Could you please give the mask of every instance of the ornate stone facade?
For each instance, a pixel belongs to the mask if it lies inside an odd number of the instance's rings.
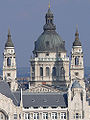
[[[44,32],[40,37],[35,43],[35,48],[33,52],[33,56],[31,59],[31,75],[30,88],[23,92],[21,87],[21,91],[11,91],[16,89],[16,81],[15,83],[16,75],[16,68],[15,55],[14,46],[11,40],[11,36],[9,31],[8,36],[8,40],[5,46],[4,56],[3,71],[3,81],[0,81],[0,120],[90,120],[90,98],[88,98],[85,87],[84,78],[84,74],[83,55],[81,43],[79,40],[79,34],[77,30],[75,35],[76,37],[74,42],[73,45],[71,56],[71,69],[70,67],[71,76],[69,76],[69,58],[66,56],[65,43],[55,31],[56,27],[53,23],[53,15],[49,7],[47,15],[46,16],[46,23],[44,27]],[[10,91],[10,86],[11,86],[11,90]],[[9,84],[6,83],[11,83]]]
[[[45,19],[46,17],[46,23],[43,28],[44,30],[44,31],[40,36],[36,42],[35,40],[35,48],[33,52],[33,56],[30,60],[31,64],[31,82],[30,80],[31,85],[42,84],[46,84],[53,85],[61,87],[61,89],[67,89],[68,85],[70,84],[69,75],[69,57],[67,57],[65,47],[65,40],[64,42],[60,36],[59,36],[55,30],[56,30],[56,27],[53,22],[53,18],[54,18],[53,14],[49,8],[47,13],[46,14]]]

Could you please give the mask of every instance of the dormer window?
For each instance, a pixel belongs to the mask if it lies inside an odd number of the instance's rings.
[[[49,56],[49,53],[46,53],[46,56]]]
[[[49,45],[49,41],[46,41],[46,46],[48,49]]]

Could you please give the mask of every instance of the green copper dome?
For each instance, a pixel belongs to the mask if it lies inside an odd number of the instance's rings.
[[[65,51],[65,43],[58,34],[54,31],[44,31],[40,36],[36,42],[35,43],[35,51],[49,51],[56,52],[56,50],[61,51]]]
[[[56,50],[61,51],[66,51],[65,48],[65,41],[62,40],[62,39],[55,30],[56,30],[56,26],[54,25],[53,20],[54,17],[49,7],[47,14],[46,12],[46,14],[45,19],[46,17],[46,23],[43,28],[44,30],[44,31],[39,37],[37,41],[35,41],[35,47],[34,51],[37,52],[48,52],[46,51],[52,52],[56,52]]]
[[[10,30],[8,30],[8,39],[5,45],[5,47],[14,47],[14,43],[13,45],[11,38]]]

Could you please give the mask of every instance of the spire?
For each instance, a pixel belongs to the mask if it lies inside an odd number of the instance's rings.
[[[81,46],[81,43],[79,39],[79,34],[78,29],[78,25],[76,25],[76,29],[75,38],[75,42],[74,40],[73,46]]]
[[[14,46],[11,39],[10,29],[8,27],[8,33],[7,37],[8,37],[7,41],[5,45],[5,47],[14,47]]]
[[[49,8],[50,10],[50,0],[49,1],[48,9]]]
[[[78,25],[76,25],[76,31],[75,36],[75,40],[79,40],[79,36],[78,29]]]
[[[76,31],[78,34],[78,24],[76,24]]]

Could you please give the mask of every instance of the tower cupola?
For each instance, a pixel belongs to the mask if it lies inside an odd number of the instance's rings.
[[[5,45],[3,56],[4,60],[3,61],[3,80],[4,80],[8,83],[10,88],[12,91],[16,91],[18,86],[16,78],[17,77],[16,73],[17,75],[16,68],[16,54],[14,49],[14,45],[11,39],[11,36],[9,28],[8,31],[8,37],[7,41]]]
[[[82,46],[80,41],[79,38],[78,25],[76,28],[75,38],[75,42],[74,40],[73,46]]]
[[[14,45],[11,39],[10,29],[8,29],[8,36],[7,34],[8,38],[7,41],[5,45],[5,47],[14,47]]]

